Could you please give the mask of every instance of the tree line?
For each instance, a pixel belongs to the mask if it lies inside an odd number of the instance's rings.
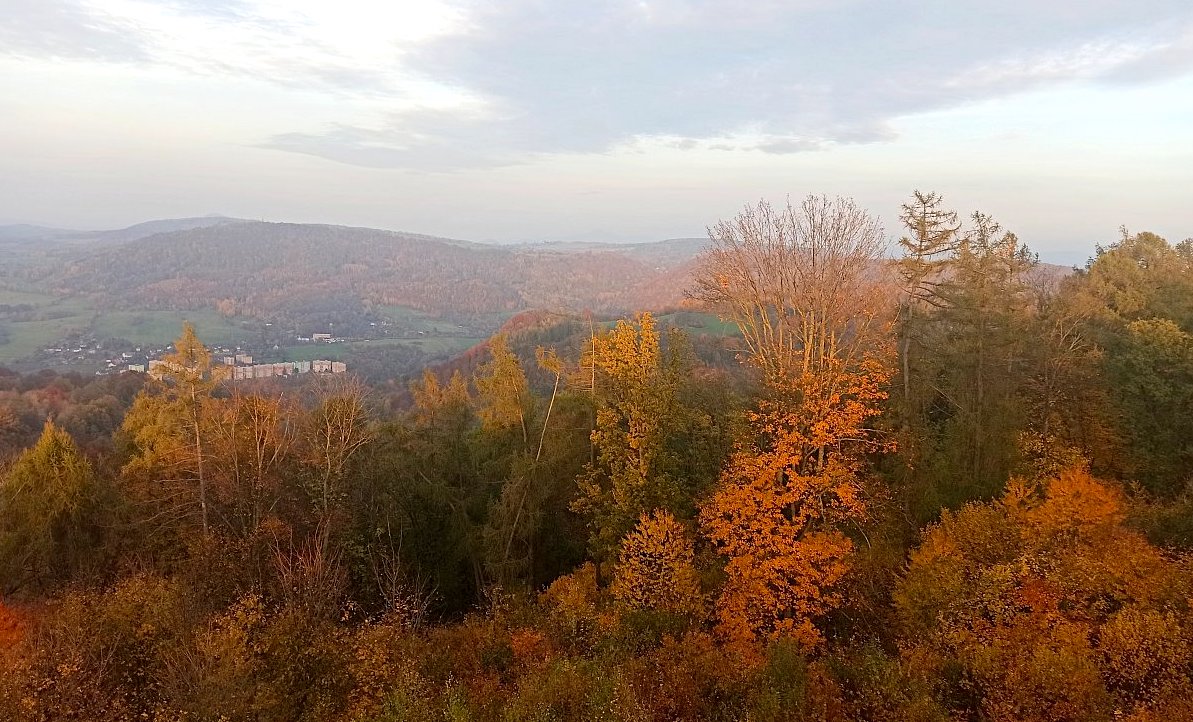
[[[423,373],[402,409],[384,406],[366,385],[339,380],[275,392],[227,385],[192,328],[184,327],[163,379],[140,388],[107,443],[81,446],[57,420],[3,470],[0,498],[0,713],[8,719],[195,720],[613,719],[888,720],[1166,720],[1193,717],[1193,503],[1189,498],[1193,428],[1193,245],[1128,231],[1068,277],[1040,273],[1034,253],[988,215],[954,213],[938,194],[918,192],[901,208],[899,254],[891,258],[882,225],[849,200],[814,196],[778,207],[761,202],[714,226],[688,297],[738,329],[719,343],[736,351],[737,366],[705,362],[702,342],[643,313],[610,325],[577,322],[494,338],[470,373]]]

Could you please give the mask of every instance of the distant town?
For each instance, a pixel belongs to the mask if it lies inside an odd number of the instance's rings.
[[[224,367],[232,370],[227,377],[230,381],[282,377],[307,373],[326,374],[343,374],[347,369],[345,362],[326,360],[317,360],[253,364],[253,356],[245,354],[236,354],[220,357]],[[170,362],[160,359],[152,359],[146,364],[129,364],[125,370],[135,372],[147,372],[151,377],[159,379],[169,370]]]
[[[127,351],[113,351],[94,338],[85,338],[67,346],[46,348],[41,352],[45,356],[58,359],[64,364],[87,362],[100,366],[95,375],[106,375],[125,372],[145,373],[159,380],[169,367],[163,357],[172,352],[172,347],[137,347]],[[254,356],[241,347],[214,346],[209,348],[215,363],[228,370],[226,378],[234,381],[288,376],[311,373],[320,374],[341,374],[347,372],[347,364],[341,361],[323,359],[256,363]],[[318,333],[297,338],[298,343],[337,343],[344,340],[327,333]]]

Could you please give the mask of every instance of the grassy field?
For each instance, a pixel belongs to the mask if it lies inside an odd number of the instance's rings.
[[[714,314],[703,313],[694,311],[681,311],[679,312],[660,315],[658,320],[684,329],[690,333],[706,334],[714,336],[732,336],[739,335],[739,330],[734,323],[722,320]]]
[[[251,338],[255,335],[255,328],[222,316],[213,310],[203,310],[180,312],[172,311],[116,311],[97,314],[92,325],[93,332],[101,338],[122,338],[139,345],[161,345],[177,338],[185,321],[189,321],[194,325],[197,335],[208,344],[233,345]]]
[[[79,324],[80,319],[76,317],[28,322],[8,322],[4,324],[6,342],[0,345],[0,363],[11,362],[31,356],[40,350],[57,342],[65,336],[82,328]]]
[[[467,326],[459,325],[456,321],[446,320],[411,308],[398,306],[383,306],[375,308],[376,313],[402,331],[423,331],[429,337],[451,336],[481,329],[496,329],[509,319],[512,314],[508,312],[491,313],[471,317],[467,322]]]
[[[46,348],[61,345],[66,337],[75,334],[90,334],[99,339],[120,338],[141,346],[165,346],[179,335],[184,321],[189,320],[194,324],[200,337],[209,344],[233,344],[252,337],[253,331],[237,322],[222,317],[213,310],[187,311],[97,311],[83,298],[55,298],[49,295],[0,288],[0,304],[34,306],[33,310],[1,321],[4,342],[0,344],[0,363],[10,363],[27,358]]]
[[[0,288],[0,305],[33,307],[0,318],[0,364],[20,364],[47,348],[63,346],[66,338],[75,334],[93,337],[97,340],[122,339],[137,347],[162,348],[177,338],[185,321],[193,323],[199,338],[209,345],[235,346],[261,338],[260,322],[252,319],[227,318],[210,309],[183,311],[124,310],[98,311],[84,298],[64,298],[11,286]],[[308,344],[285,347],[277,355],[288,361],[323,359],[344,360],[356,352],[389,347],[415,347],[432,356],[455,353],[471,347],[482,339],[471,335],[463,336],[461,326],[407,308],[386,306],[380,314],[406,332],[421,331],[421,336],[331,344]]]
[[[45,348],[61,346],[65,338],[73,334],[89,335],[100,341],[113,338],[125,340],[138,347],[163,348],[177,337],[185,320],[194,324],[198,335],[206,344],[230,346],[241,345],[256,346],[255,341],[263,340],[261,322],[251,319],[227,318],[210,309],[186,311],[98,311],[84,298],[61,298],[18,287],[0,288],[0,305],[31,306],[34,310],[0,316],[0,364],[13,365],[29,359]],[[403,337],[329,344],[304,344],[284,347],[274,354],[264,354],[261,361],[347,360],[357,353],[394,348],[417,348],[429,357],[442,357],[459,353],[484,340],[479,332],[405,307],[382,307],[378,313],[408,335]],[[660,322],[684,328],[690,333],[728,336],[737,335],[736,326],[719,320],[715,315],[684,311],[658,316]]]
[[[178,336],[184,322],[190,320],[201,340],[210,345],[235,345],[260,339],[260,323],[254,320],[224,317],[212,309],[181,311],[97,311],[83,298],[62,298],[18,288],[0,288],[0,305],[27,305],[35,308],[32,312],[17,316],[18,320],[0,318],[0,341],[0,364],[10,364],[32,356],[42,349],[61,344],[65,337],[75,333],[90,334],[101,340],[112,338],[124,339],[139,347],[165,347]],[[484,340],[477,332],[470,333],[456,324],[404,307],[383,307],[378,310],[380,315],[406,332],[423,332],[420,336],[327,344],[307,344],[284,347],[277,355],[287,361],[323,359],[344,360],[356,352],[388,347],[416,347],[431,357],[458,353]],[[658,316],[658,321],[683,328],[690,333],[724,336],[737,334],[737,328],[713,315],[685,311]]]
[[[459,327],[455,324],[411,308],[399,306],[383,306],[376,309],[378,315],[401,328],[416,331],[424,331],[428,334],[450,334],[458,331]]]
[[[39,292],[5,288],[0,288],[0,305],[21,305],[26,304],[38,306],[54,303],[55,297],[51,295]]]
[[[461,352],[485,340],[485,337],[425,337],[427,338],[409,339],[406,342],[419,348],[426,353],[431,355]]]
[[[0,344],[0,363],[9,362],[27,357],[48,346],[55,344],[69,334],[86,331],[95,312],[83,301],[78,299],[58,299],[42,294],[5,290],[0,293],[0,303],[30,305],[35,307],[29,317],[22,316],[17,320],[4,320],[3,325],[5,332],[5,343]]]
[[[314,343],[297,346],[293,346],[280,349],[281,360],[288,361],[335,360],[341,360],[350,350],[347,344],[333,344]]]
[[[283,347],[273,354],[261,354],[259,346],[267,340],[261,320],[223,317],[213,309],[182,311],[152,310],[98,310],[89,299],[78,297],[59,297],[24,286],[14,280],[6,280],[0,287],[0,306],[22,307],[0,313],[0,364],[30,368],[67,360],[62,353],[50,359],[39,354],[47,348],[66,348],[69,337],[77,336],[90,343],[119,339],[126,341],[129,348],[117,348],[112,351],[132,351],[135,346],[147,350],[167,347],[178,336],[185,320],[193,324],[200,339],[210,346],[244,346],[256,349],[263,361],[280,360],[295,361],[320,359],[348,360],[356,353],[365,353],[388,348],[416,348],[427,356],[438,357],[459,353],[482,341],[483,328],[466,327],[407,307],[387,306],[376,309],[380,317],[389,322],[402,337],[328,344],[304,344]],[[470,323],[487,328],[486,324],[498,325],[508,313],[489,319],[473,319]]]

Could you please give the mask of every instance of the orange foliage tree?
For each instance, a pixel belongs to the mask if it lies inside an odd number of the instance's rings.
[[[717,605],[721,630],[733,640],[748,642],[789,637],[811,648],[822,640],[812,621],[841,602],[833,589],[846,573],[853,542],[839,530],[840,524],[864,518],[866,510],[863,488],[863,451],[880,448],[881,444],[864,425],[877,411],[891,372],[876,360],[842,381],[848,384],[833,394],[820,394],[815,378],[803,377],[797,381],[806,391],[793,403],[767,398],[748,416],[757,437],[741,445],[725,469],[719,488],[702,508],[701,521],[705,534],[728,558],[726,584]]]
[[[1126,512],[1124,495],[1075,466],[1038,485],[1014,479],[1001,499],[987,504],[973,503],[956,512],[944,511],[941,522],[928,530],[894,596],[903,623],[903,657],[937,686],[939,694],[954,707],[969,707],[983,719],[1055,721],[1081,719],[1186,719],[1193,710],[1193,695],[1189,560],[1166,554],[1124,524]]]
[[[850,201],[810,197],[799,206],[776,210],[764,202],[711,230],[712,250],[705,256],[693,296],[739,325],[752,363],[761,373],[764,397],[749,415],[750,432],[731,457],[715,493],[705,503],[699,516],[705,534],[727,558],[726,581],[716,606],[721,633],[732,641],[748,644],[788,637],[809,648],[822,641],[813,621],[840,601],[833,588],[847,572],[852,543],[840,526],[864,518],[864,454],[885,446],[867,422],[878,413],[891,373],[891,303],[878,269],[884,244],[881,226]]]

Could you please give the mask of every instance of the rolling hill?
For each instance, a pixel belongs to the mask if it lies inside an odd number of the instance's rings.
[[[689,265],[701,246],[689,240],[623,247],[604,244],[549,245],[504,247],[362,228],[258,222],[227,222],[151,235],[122,242],[76,248],[42,269],[38,282],[61,294],[85,294],[104,307],[189,309],[209,307],[244,315],[281,316],[316,299],[384,306],[401,306],[450,317],[540,309],[612,313],[679,304],[688,281]]]

